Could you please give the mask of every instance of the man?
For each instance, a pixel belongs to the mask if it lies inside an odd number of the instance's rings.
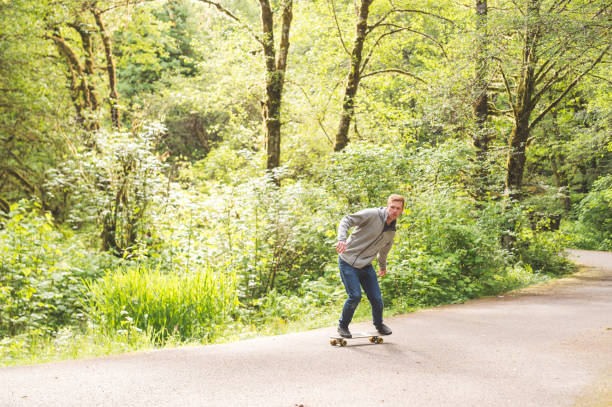
[[[362,286],[372,307],[373,322],[378,332],[382,335],[390,335],[393,331],[382,322],[383,306],[383,301],[376,273],[372,265],[372,261],[377,255],[379,268],[378,276],[383,277],[387,272],[386,257],[392,245],[396,229],[396,221],[403,211],[405,200],[404,196],[393,194],[388,198],[387,207],[366,209],[343,217],[338,228],[338,241],[336,245],[336,250],[339,254],[339,263],[340,275],[348,295],[339,321],[338,332],[340,336],[348,338],[352,337],[348,327],[353,317],[355,310],[361,299],[361,288]],[[347,241],[348,230],[353,227],[355,228]]]

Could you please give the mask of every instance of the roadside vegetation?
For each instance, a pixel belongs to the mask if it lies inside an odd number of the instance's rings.
[[[0,332],[0,365],[5,366],[167,347],[214,343],[335,325],[345,296],[337,269],[336,230],[340,217],[362,208],[385,205],[387,195],[398,192],[408,197],[389,259],[389,272],[381,281],[387,316],[497,294],[564,275],[575,269],[562,255],[565,248],[612,250],[612,135],[609,70],[609,11],[603,2],[506,1],[460,5],[450,2],[361,3],[357,15],[352,2],[272,2],[269,27],[260,21],[268,9],[233,1],[59,1],[62,7],[29,0],[0,3],[0,88]],[[363,301],[355,318],[369,319],[368,303]]]

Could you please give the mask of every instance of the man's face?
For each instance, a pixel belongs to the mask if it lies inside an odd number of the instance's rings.
[[[395,220],[400,216],[403,211],[403,205],[401,201],[390,201],[387,206],[388,216],[387,221],[391,222]]]

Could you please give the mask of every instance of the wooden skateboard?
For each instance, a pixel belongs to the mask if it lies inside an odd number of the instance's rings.
[[[363,338],[368,338],[370,343],[376,344],[380,344],[384,342],[381,334],[377,332],[367,332],[365,333],[358,333],[352,334],[352,338],[345,338],[338,335],[330,336],[330,344],[333,346],[338,346],[342,347],[347,345],[347,340]]]

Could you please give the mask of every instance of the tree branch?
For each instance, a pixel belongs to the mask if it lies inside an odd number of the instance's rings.
[[[555,71],[554,75],[548,81],[536,95],[533,99],[534,101],[534,107],[546,91],[553,85],[559,81],[561,77],[565,76],[568,71],[580,56],[575,56],[577,57],[571,59],[563,66]],[[535,83],[537,84],[547,75],[550,70],[554,67],[555,63],[554,63],[544,72],[543,72],[539,78],[536,78]],[[561,53],[562,56],[565,52]]]
[[[288,55],[289,48],[290,44],[289,37],[289,33],[293,16],[292,8],[293,6],[293,0],[284,0],[282,7],[282,17],[281,36],[279,45],[279,49],[276,66],[277,70],[284,72],[286,70]]]
[[[544,94],[556,83],[560,81],[561,71],[557,71],[548,81],[535,95],[532,99],[532,103],[535,107],[539,101]]]
[[[197,0],[204,3],[215,7],[221,13],[227,16],[231,20],[235,22],[242,28],[246,30],[256,41],[262,45],[264,45],[264,42],[250,26],[244,22],[234,14],[219,3],[215,1],[209,0]]]
[[[390,27],[394,29],[390,32],[388,32],[381,35],[377,41],[376,44],[385,36],[389,35],[394,34],[401,31],[408,31],[417,34],[426,38],[430,40],[436,44],[441,50],[445,58],[448,59],[448,56],[445,51],[441,43],[431,36],[425,33],[406,27],[402,27],[398,25],[389,23],[387,24],[381,24],[380,27]]]
[[[331,11],[333,15],[337,31],[338,31],[338,35],[343,48],[348,55],[351,55],[351,53],[348,49],[344,41],[342,33],[339,24],[335,10],[335,4],[333,0],[330,0],[328,4],[331,3],[330,8]]]
[[[539,83],[557,63],[556,58],[564,55],[567,51],[567,47],[563,45],[558,48],[540,67],[536,73],[535,72],[534,79],[535,83]]]
[[[556,8],[561,7],[561,8],[558,12],[564,11],[562,10],[566,8],[566,6],[572,1],[570,0],[559,0],[555,2],[553,2],[548,11],[548,13],[552,13],[554,12]]]
[[[517,4],[516,0],[511,0],[515,7],[519,12],[522,16],[525,16],[525,13],[521,8],[519,4]]]
[[[31,183],[16,169],[9,167],[4,166],[0,167],[0,172],[4,172],[5,174],[10,175],[16,179],[31,192],[33,193],[37,191],[37,188]]]
[[[501,65],[501,60],[498,59],[499,63],[499,67],[501,75],[502,75],[504,86],[508,95],[509,103],[512,108],[513,113],[515,117],[517,117],[517,113],[515,104],[513,100],[511,89],[504,70],[503,69]]]
[[[118,3],[110,6],[104,9],[100,10],[101,14],[103,14],[111,10],[116,9],[120,7],[126,7],[132,5],[137,5],[142,3],[153,2],[157,0],[135,0],[133,1],[127,0],[123,3],[120,2]],[[96,7],[97,5],[97,1],[95,1],[89,6]]]
[[[488,106],[488,111],[489,115],[494,116],[503,116],[511,118],[514,116],[510,115],[514,112],[510,109],[502,110],[497,108],[494,103],[489,103]]]
[[[612,46],[612,44],[608,44],[608,45],[594,62],[581,74],[572,81],[561,95],[555,100],[536,117],[529,126],[529,130],[532,130],[539,121],[565,97],[576,84],[598,64],[603,58],[608,51]]]
[[[610,85],[612,85],[612,81],[611,80],[595,74],[591,73],[589,73],[588,76],[590,76],[608,83]]]
[[[612,6],[612,3],[609,3],[603,7],[599,12],[594,15],[594,17],[598,17],[603,13],[611,6]]]
[[[392,9],[384,15],[375,23],[369,27],[368,32],[372,31],[383,24],[386,19],[391,15],[395,13],[415,13],[422,14],[434,17],[450,23],[457,28],[457,24],[453,21],[447,18],[441,16],[437,14],[421,10],[411,9]]]
[[[377,39],[370,49],[367,56],[364,58],[364,62],[360,68],[360,73],[362,73],[365,69],[374,51],[384,37],[392,35],[398,32],[402,31],[404,30],[400,28],[383,34]]]
[[[329,141],[330,145],[334,145],[333,141],[326,130],[321,119],[321,116],[325,117],[325,113],[327,109],[327,106],[324,107],[322,114],[315,114],[315,118],[320,128]],[[315,106],[308,95],[306,91],[297,83],[290,80],[287,82],[295,86],[299,89],[306,99],[308,103],[313,111],[315,110]],[[334,87],[333,90],[337,89],[341,82],[338,81]],[[332,99],[328,97],[328,103]]]

